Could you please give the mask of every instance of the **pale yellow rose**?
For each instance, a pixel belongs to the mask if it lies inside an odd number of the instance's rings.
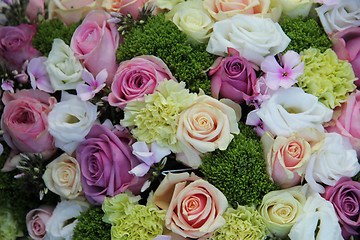
[[[184,2],[175,5],[169,13],[165,16],[170,20],[182,31],[192,38],[202,43],[207,42],[210,36],[214,22],[208,12],[204,9],[202,4],[202,0],[192,0]]]
[[[273,0],[272,5],[276,5],[281,6],[283,14],[292,18],[294,18],[298,16],[304,16],[302,17],[308,16],[309,13],[312,6],[314,2],[313,0]]]
[[[263,198],[262,203],[259,208],[259,212],[263,217],[266,224],[270,232],[276,236],[282,238],[286,236],[290,231],[292,227],[295,223],[297,218],[304,212],[303,207],[306,201],[305,189],[301,186],[297,186],[292,188],[276,191],[272,191],[266,194]]]
[[[177,159],[189,166],[193,168],[198,168],[201,164],[200,154],[213,151],[217,149],[225,150],[233,138],[233,134],[239,134],[238,122],[240,118],[241,110],[239,105],[234,103],[232,107],[216,99],[203,94],[197,99],[195,103],[180,114],[177,131],[177,138],[184,154],[178,154]]]
[[[51,191],[67,199],[73,199],[84,200],[81,182],[81,176],[80,167],[76,159],[64,153],[47,165],[45,171],[43,175],[43,179],[47,188]]]
[[[68,25],[72,23],[75,23],[82,19],[86,16],[89,11],[96,9],[100,9],[103,0],[49,0],[48,5],[49,19],[57,18],[61,19],[64,23]]]

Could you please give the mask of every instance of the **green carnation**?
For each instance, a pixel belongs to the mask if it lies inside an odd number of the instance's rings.
[[[17,223],[9,209],[3,206],[0,206],[0,239],[13,240],[11,239],[15,240],[18,237],[24,236],[21,230],[17,227]]]
[[[178,152],[177,139],[176,135],[178,118],[181,112],[192,104],[193,104],[197,96],[195,93],[189,93],[189,89],[185,89],[185,83],[183,82],[178,83],[172,80],[166,80],[160,83],[153,94],[146,95],[143,102],[135,101],[129,102],[124,110],[125,116],[121,122],[122,126],[129,127],[134,126],[132,133],[138,141],[144,141],[148,143],[156,142],[161,146],[170,148],[174,152]]]
[[[138,204],[139,197],[133,196],[129,191],[125,191],[125,193],[119,194],[112,198],[105,198],[102,207],[105,214],[103,219],[104,221],[112,224],[111,233],[112,240],[122,240],[152,239],[163,233],[163,229],[166,212],[165,210],[159,210],[153,202],[149,200],[146,206]]]
[[[227,210],[223,215],[226,221],[226,223],[214,233],[210,239],[213,240],[231,239],[235,239],[244,240],[242,239],[251,240],[264,239],[267,234],[267,230],[266,225],[262,217],[259,213],[254,207],[242,206],[238,205],[237,210],[230,207]]]
[[[324,53],[321,53],[319,49],[314,48],[310,48],[301,52],[301,58],[305,65],[304,73],[298,79],[298,86],[304,89],[305,92],[312,94],[319,98],[319,101],[326,105],[328,107],[332,109],[347,101],[349,94],[357,87],[354,83],[356,79],[352,66],[348,61],[339,59],[334,51],[328,48]]]

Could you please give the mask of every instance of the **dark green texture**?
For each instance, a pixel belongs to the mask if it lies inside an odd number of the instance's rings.
[[[53,40],[57,38],[61,39],[69,46],[73,33],[80,24],[81,23],[74,23],[67,27],[61,20],[57,19],[51,19],[53,20],[43,21],[37,24],[37,32],[35,36],[32,41],[34,47],[43,53],[47,57],[52,48]]]
[[[283,17],[280,22],[281,27],[287,36],[292,40],[285,51],[291,50],[295,51],[299,53],[302,51],[311,47],[320,49],[321,52],[323,52],[327,49],[332,47],[332,44],[320,23],[319,23],[314,19],[310,17],[304,18],[300,16],[294,19],[287,17]]]
[[[192,92],[198,92],[200,87],[207,94],[211,94],[210,85],[210,80],[205,72],[212,64],[217,57],[207,52],[206,51],[206,44],[193,44],[188,41],[188,36],[177,28],[176,25],[169,21],[167,21],[163,15],[160,14],[148,19],[147,23],[142,26],[133,29],[125,35],[124,43],[118,47],[117,58],[120,61],[128,60],[136,56],[143,55],[153,55],[162,59],[167,65],[174,76],[179,82],[184,81],[188,89]]]
[[[240,133],[236,135],[226,150],[226,151],[217,150],[208,154],[203,156],[202,160],[203,164],[200,166],[200,170],[204,175],[206,180],[207,180],[220,190],[226,197],[230,205],[235,208],[238,205],[254,205],[256,206],[261,204],[263,196],[269,192],[279,188],[271,182],[266,172],[265,161],[263,157],[263,151],[261,143],[258,136],[254,131],[252,126],[248,126],[240,122],[239,125]]]
[[[87,211],[80,213],[82,214],[76,218],[80,221],[76,225],[74,229],[74,234],[72,240],[96,240],[100,239],[105,240],[111,240],[111,225],[102,221],[102,218],[104,214],[100,206],[91,206]]]

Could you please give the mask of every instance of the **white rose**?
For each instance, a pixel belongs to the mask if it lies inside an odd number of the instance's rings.
[[[360,165],[357,158],[357,152],[353,149],[349,140],[341,135],[337,133],[325,133],[325,140],[324,144],[319,151],[313,154],[311,159],[306,170],[305,178],[309,185],[316,191],[320,193],[325,193],[325,188],[315,182],[323,183],[330,186],[334,186],[340,178],[344,176],[348,177],[352,177],[356,175],[360,170]]]
[[[280,89],[273,94],[268,100],[264,101],[256,112],[256,113],[270,132],[275,135],[285,136],[286,137],[290,136],[292,132],[299,131],[305,128],[314,128],[324,133],[324,129],[322,123],[329,121],[331,119],[333,111],[318,101],[318,98],[311,94],[305,93],[302,88],[294,87],[286,89]]]
[[[202,0],[192,0],[184,2],[178,4],[174,7],[172,9],[166,16],[182,31],[192,38],[198,41],[203,43],[208,41],[214,22],[208,12],[203,9]]]
[[[74,53],[70,47],[64,43],[64,41],[60,39],[54,39],[52,47],[47,59],[44,63],[50,79],[51,84],[54,90],[62,90],[75,89],[78,83],[83,82],[81,76],[83,68],[79,60],[75,58]]]
[[[76,159],[65,153],[58,157],[46,166],[46,169],[43,175],[43,179],[47,188],[51,191],[67,199],[74,199],[82,196],[81,200],[85,200],[85,199],[82,193],[81,176],[80,167]]]
[[[158,8],[162,9],[166,9],[171,10],[176,4],[186,1],[184,0],[155,0],[155,3]]]
[[[308,189],[307,198],[304,206],[303,207],[303,214],[298,217],[290,232],[288,236],[292,240],[299,240],[310,239],[323,240],[333,239],[334,240],[342,240],[341,230],[338,218],[335,212],[333,205],[328,201],[321,197],[318,192],[311,191],[311,189]]]
[[[346,28],[358,26],[360,25],[360,1],[348,0],[343,0],[334,5],[323,5],[315,9],[318,15],[326,33],[331,34],[329,33],[345,30]]]
[[[77,147],[85,138],[85,137],[89,132],[95,121],[97,117],[97,107],[89,102],[80,100],[76,95],[72,95],[66,92],[62,92],[62,98],[60,102],[56,104],[53,109],[48,115],[49,129],[50,134],[54,137],[55,141],[55,146],[61,149],[67,153],[71,155]]]
[[[280,5],[282,8],[282,13],[292,18],[294,18],[298,16],[304,16],[302,17],[308,16],[308,15],[313,4],[313,0],[276,0],[271,2],[273,3],[271,4]]]
[[[227,48],[230,47],[235,49],[240,52],[240,55],[248,60],[260,65],[264,58],[269,55],[274,55],[286,49],[291,39],[284,33],[279,24],[274,22],[268,18],[262,18],[251,15],[239,14],[221,21],[216,22],[213,27],[213,33],[212,33],[206,50],[210,53],[217,55],[224,56],[227,54]]]
[[[87,204],[80,204],[76,202],[72,201],[62,201],[58,203],[46,225],[47,237],[52,240],[71,240],[73,235],[73,230],[78,221],[76,217],[80,215],[80,213],[87,210],[88,206]]]

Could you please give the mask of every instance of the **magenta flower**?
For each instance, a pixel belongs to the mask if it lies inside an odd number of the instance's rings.
[[[27,71],[30,78],[31,85],[33,89],[37,88],[45,92],[51,93],[55,92],[51,84],[49,76],[44,63],[47,59],[47,57],[37,57],[39,58],[35,58],[31,59],[27,67]]]
[[[152,165],[161,161],[162,158],[170,154],[171,153],[169,149],[161,147],[157,144],[155,142],[151,143],[151,151],[149,151],[149,149],[146,143],[144,142],[135,142],[132,146],[133,150],[132,153],[139,159],[143,162],[132,169],[128,172],[140,177],[141,177],[145,175],[149,170],[151,166]]]
[[[276,91],[279,87],[288,88],[297,82],[296,78],[302,75],[304,70],[304,64],[301,60],[299,54],[293,51],[288,51],[281,57],[280,55],[280,65],[276,60],[274,56],[267,56],[261,64],[261,68],[264,73],[265,71],[265,83],[269,88]]]
[[[88,70],[84,68],[82,74],[82,79],[88,84],[78,84],[76,88],[77,94],[80,99],[84,101],[88,100],[94,97],[96,93],[97,93],[103,88],[106,86],[106,81],[108,74],[106,69],[104,69],[98,73],[95,79],[94,78],[94,77]]]

